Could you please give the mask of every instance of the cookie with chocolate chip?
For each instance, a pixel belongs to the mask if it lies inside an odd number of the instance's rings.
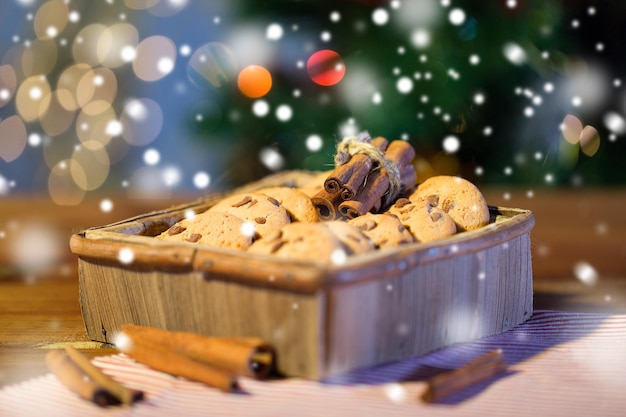
[[[344,245],[348,251],[348,254],[359,254],[368,252],[374,250],[375,246],[372,240],[357,227],[342,220],[325,221],[323,223]]]
[[[274,198],[282,204],[289,214],[292,222],[296,221],[305,222],[316,222],[320,220],[316,209],[312,202],[310,197],[298,189],[287,187],[272,187],[259,190],[259,192]]]
[[[348,223],[357,227],[367,236],[372,240],[376,248],[394,248],[400,245],[414,242],[414,237],[410,232],[402,223],[396,215],[389,213],[381,213],[377,214],[371,213],[364,214],[348,221]]]
[[[247,250],[252,253],[271,255],[290,260],[299,260],[320,262],[324,264],[332,264],[344,259],[348,254],[347,249],[323,222],[308,223],[302,222],[295,222],[286,225],[279,230],[275,230],[264,237],[255,241]]]
[[[175,242],[182,242],[195,243],[209,246],[245,250],[252,244],[252,233],[246,233],[243,220],[235,216],[226,213],[216,212],[205,212],[196,215],[190,218],[186,218],[174,224],[167,230],[156,237],[156,239]]]
[[[255,238],[262,237],[273,231],[278,229],[287,224],[291,223],[290,217],[285,207],[281,205],[279,201],[272,197],[261,193],[242,193],[227,197],[217,203],[208,210],[210,212],[220,212],[230,214],[249,222],[254,225],[255,233]]]
[[[440,239],[451,236],[456,233],[457,227],[452,217],[440,209],[431,205],[424,200],[412,201],[407,198],[400,198],[388,209],[388,213],[395,214],[418,242],[427,242]]]
[[[418,186],[418,187],[408,198],[420,206],[425,202],[432,207],[437,208],[450,216],[454,221],[459,232],[477,229],[488,224],[490,219],[489,210],[488,206],[484,197],[477,187],[469,181],[459,177],[442,175],[429,178]]]

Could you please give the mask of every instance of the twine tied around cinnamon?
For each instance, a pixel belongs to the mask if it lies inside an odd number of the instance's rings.
[[[368,132],[365,131],[353,136],[347,136],[337,144],[337,150],[334,159],[335,167],[343,165],[349,161],[351,157],[357,154],[364,154],[378,166],[378,169],[383,168],[387,174],[389,181],[389,186],[388,191],[382,196],[382,205],[385,206],[396,200],[402,188],[400,171],[397,165],[385,156],[385,150],[375,146],[371,142],[372,138]]]
[[[321,220],[333,220],[339,217],[351,219],[371,211],[377,212],[394,203],[397,198],[415,185],[416,175],[412,162],[416,152],[409,143],[402,140],[388,141],[383,137],[371,138],[368,132],[362,132],[357,135],[344,138],[337,146],[337,152],[335,156],[335,167],[325,180],[323,188],[311,198]]]

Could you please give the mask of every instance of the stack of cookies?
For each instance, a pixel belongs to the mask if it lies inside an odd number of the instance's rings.
[[[315,261],[327,264],[341,263],[348,256],[386,249],[417,242],[428,242],[485,226],[490,222],[489,209],[483,196],[476,186],[467,180],[453,176],[438,176],[432,177],[397,198],[393,204],[379,212],[369,212],[352,219],[345,218],[321,221],[311,198],[322,187],[325,176],[319,176],[312,183],[300,188],[274,187],[252,192],[233,195],[223,199],[206,211],[180,221],[156,237],[160,240],[191,243],[213,247],[228,248],[281,257],[286,259]]]

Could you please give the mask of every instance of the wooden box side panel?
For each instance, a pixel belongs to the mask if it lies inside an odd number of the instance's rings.
[[[329,292],[327,329],[328,359],[325,369],[327,375],[338,374],[355,368],[388,362],[422,354],[449,345],[503,332],[528,319],[532,313],[532,276],[529,235],[525,234],[494,247],[470,254],[452,257],[449,261],[438,262],[421,265],[393,278],[337,288]]]
[[[274,346],[277,352],[278,370],[288,375],[315,378],[321,377],[321,364],[325,362],[324,349],[323,315],[325,311],[325,298],[320,294],[302,294],[279,291],[220,280],[205,280],[202,273],[194,272],[143,271],[79,259],[80,301],[84,323],[89,337],[94,340],[112,343],[125,322],[177,331],[187,331],[209,336],[232,337],[260,337]]]

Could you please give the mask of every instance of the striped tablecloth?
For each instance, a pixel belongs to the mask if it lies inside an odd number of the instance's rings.
[[[0,417],[23,416],[147,416],[340,416],[525,416],[626,416],[626,315],[610,315],[536,311],[530,320],[505,333],[447,348],[422,356],[378,367],[360,370],[324,381],[311,381],[296,379],[273,381],[239,380],[244,393],[228,394],[205,386],[148,369],[121,354],[96,358],[92,361],[106,373],[128,386],[143,390],[147,395],[147,399],[130,407],[101,408],[80,399],[62,385],[50,374],[0,390]],[[474,358],[496,348],[501,348],[509,367],[507,373],[459,392],[436,404],[423,403],[419,397],[425,386],[424,379],[437,371],[456,368]]]

